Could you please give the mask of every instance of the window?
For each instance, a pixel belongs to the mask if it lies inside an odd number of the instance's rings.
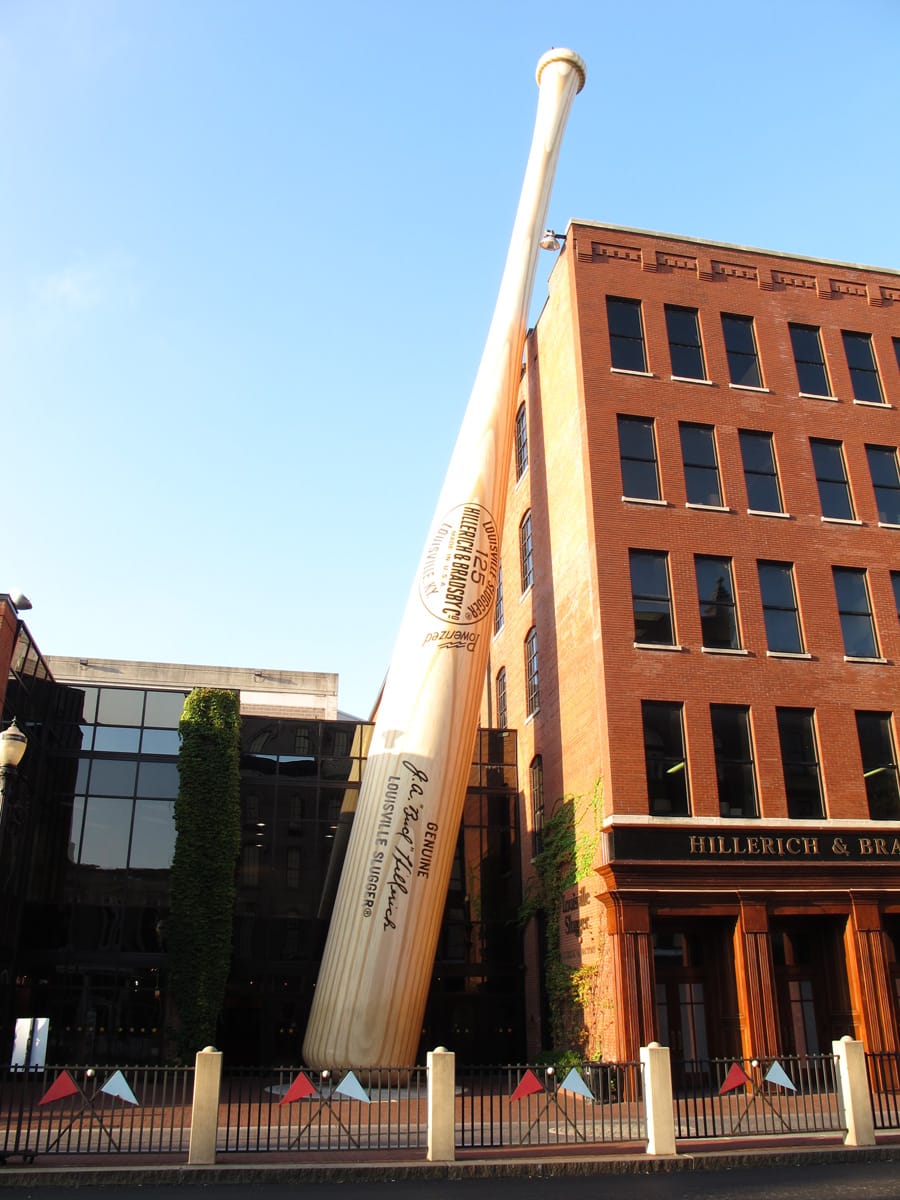
[[[695,565],[700,612],[703,648],[739,649],[741,644],[737,618],[730,558],[695,556]]]
[[[783,507],[774,452],[773,435],[767,432],[740,430],[739,437],[749,509],[760,512],[783,513]]]
[[[673,645],[674,639],[668,565],[668,556],[665,552],[629,550],[635,643]]]
[[[804,653],[804,647],[793,576],[793,564],[785,562],[761,561],[757,564],[768,648],[772,653]]]
[[[498,571],[497,588],[495,599],[494,616],[494,633],[496,634],[502,629],[504,622],[503,579],[502,563]]]
[[[515,421],[515,450],[516,476],[517,480],[521,478],[528,466],[528,451],[526,410],[524,402],[517,411]]]
[[[900,790],[891,715],[885,712],[863,712],[856,712],[856,719],[870,818],[877,820],[900,820]]]
[[[607,297],[606,302],[612,366],[618,369],[639,372],[647,371],[640,301],[631,299]]]
[[[617,417],[623,492],[624,497],[659,500],[660,494],[653,419],[620,415]]]
[[[756,785],[748,707],[712,704],[710,708],[715,757],[720,813],[722,817],[754,817],[758,815]]]
[[[533,585],[533,553],[531,512],[527,511],[520,522],[519,533],[521,577],[521,588],[523,593]]]
[[[706,376],[697,309],[665,305],[665,315],[669,345],[672,376],[677,378],[705,380]]]
[[[877,505],[880,524],[900,525],[900,473],[898,469],[897,450],[891,447],[867,445],[866,452]]]
[[[533,852],[535,856],[541,853],[544,848],[543,838],[544,820],[544,790],[542,756],[537,754],[530,763],[529,771],[531,794],[533,845]]]
[[[891,580],[895,603],[895,607],[899,621],[900,619],[900,572],[896,571],[891,571]]]
[[[830,384],[821,346],[819,327],[790,324],[789,328],[800,392],[815,396],[831,396]]]
[[[689,424],[679,425],[687,497],[688,503],[722,507],[722,502],[714,430],[712,426]]]
[[[526,712],[529,717],[538,711],[540,699],[539,694],[539,682],[537,640],[536,630],[533,626],[525,637],[525,672],[526,694]]]
[[[685,757],[682,718],[682,705],[678,703],[642,701],[643,731],[649,806],[651,815],[670,816],[690,815],[687,762]]]
[[[836,520],[855,520],[855,514],[845,466],[842,444],[838,441],[819,439],[810,439],[810,444],[823,517]]]
[[[854,398],[858,401],[879,404],[883,404],[884,400],[870,334],[842,331],[842,336],[850,375]]]
[[[857,658],[878,658],[879,652],[867,585],[865,569],[833,567],[834,582],[846,656]]]
[[[740,386],[759,388],[763,387],[759,366],[758,355],[754,332],[753,319],[749,317],[726,314],[722,314],[722,325],[731,383]]]
[[[813,709],[781,708],[776,710],[784,780],[789,816],[793,819],[810,819],[823,816],[823,805]]]
[[[497,718],[497,727],[501,729],[508,728],[507,687],[506,671],[505,667],[499,670],[496,677],[496,696]]]
[[[900,370],[900,338],[895,337],[892,340],[898,367]]]

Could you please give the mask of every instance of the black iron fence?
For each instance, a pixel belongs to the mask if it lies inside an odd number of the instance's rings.
[[[427,1148],[427,1080],[425,1067],[328,1072],[292,1067],[266,1071],[255,1069],[227,1073],[222,1080],[217,1144],[219,1152],[320,1151],[419,1149]]]
[[[456,1082],[456,1146],[462,1148],[481,1148],[526,1145],[540,1146],[640,1142],[646,1140],[641,1064],[585,1062],[579,1066],[560,1070],[551,1067],[503,1066],[460,1070]]]
[[[875,1129],[900,1129],[900,1054],[893,1052],[866,1054],[866,1059],[873,1119]]]
[[[831,1055],[744,1060],[726,1059],[673,1061],[672,1067],[675,1107],[676,1139],[694,1139],[830,1132],[844,1131],[845,1125],[838,1083],[836,1059]]]
[[[37,1155],[77,1154],[186,1153],[189,1146],[194,1069],[190,1068],[136,1067],[96,1069],[79,1066],[56,1066],[27,1071],[7,1069],[0,1073],[0,1162],[18,1157],[31,1162]]]

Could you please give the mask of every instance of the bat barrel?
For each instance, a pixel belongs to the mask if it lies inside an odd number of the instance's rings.
[[[556,162],[571,102],[586,80],[584,62],[570,50],[552,50],[538,62],[539,99],[532,142],[505,266],[483,355],[397,638],[377,716],[303,1048],[305,1062],[312,1067],[414,1066],[471,763],[489,647],[500,562],[500,542],[527,314]]]

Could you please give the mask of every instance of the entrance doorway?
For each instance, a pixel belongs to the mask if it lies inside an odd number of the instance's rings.
[[[847,919],[838,917],[798,917],[771,921],[770,925],[782,1048],[783,1053],[802,1056],[830,1053],[831,1041],[854,1032],[843,945],[843,928]]]

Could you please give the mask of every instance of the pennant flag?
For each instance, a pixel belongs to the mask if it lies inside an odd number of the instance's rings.
[[[796,1091],[795,1085],[779,1063],[774,1061],[764,1076],[765,1081],[788,1089],[792,1091]]]
[[[544,1091],[543,1085],[529,1068],[525,1073],[515,1090],[511,1096],[511,1101],[515,1101],[520,1100],[527,1096]]]
[[[120,1069],[113,1073],[98,1091],[120,1099],[129,1104],[138,1106],[138,1101]]]
[[[569,1071],[562,1083],[560,1085],[560,1090],[567,1090],[593,1101],[594,1097],[592,1093],[577,1070],[573,1067]]]
[[[38,1102],[39,1105],[47,1104],[73,1095],[80,1094],[80,1089],[67,1071],[63,1071]]]
[[[316,1090],[304,1072],[300,1072],[294,1080],[285,1094],[279,1102],[279,1105],[289,1104],[316,1094]]]
[[[749,1078],[738,1063],[734,1063],[728,1073],[724,1081],[719,1090],[718,1094],[722,1095],[741,1087],[750,1082]]]
[[[348,1071],[340,1083],[335,1089],[335,1093],[343,1094],[351,1098],[365,1103],[371,1102],[352,1071]]]

